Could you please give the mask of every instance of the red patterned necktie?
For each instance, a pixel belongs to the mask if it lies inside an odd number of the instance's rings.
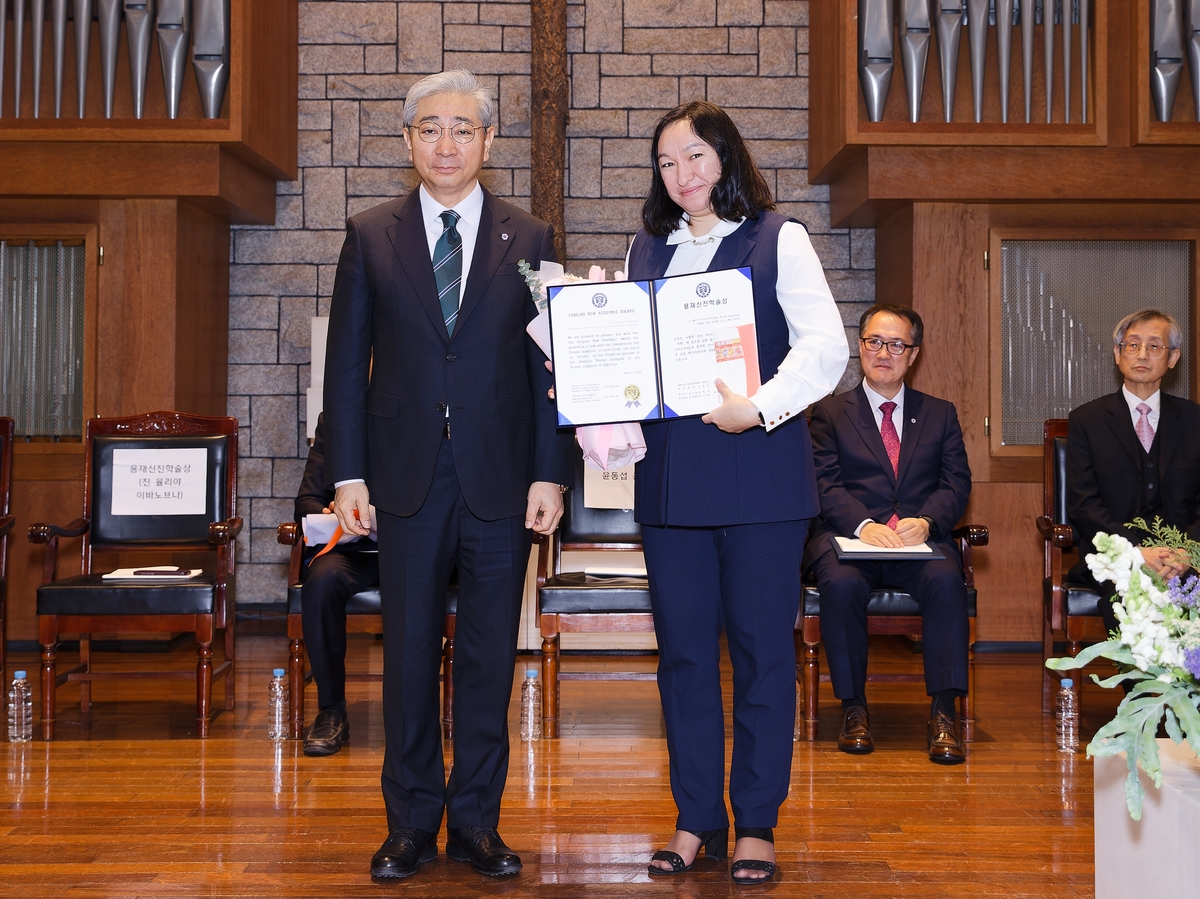
[[[894,402],[889,401],[881,404],[880,409],[883,416],[881,428],[881,437],[893,469],[894,476],[898,476],[898,467],[900,452],[900,440],[891,416],[898,405]],[[893,513],[886,525],[893,530],[896,530],[899,519],[897,514]]]

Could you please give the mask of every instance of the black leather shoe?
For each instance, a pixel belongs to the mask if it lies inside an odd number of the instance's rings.
[[[349,742],[350,731],[348,717],[345,711],[337,707],[320,710],[304,739],[304,755],[309,756],[327,756],[337,753],[343,745]]]
[[[392,831],[372,859],[370,872],[373,879],[388,879],[409,877],[417,872],[421,864],[433,860],[437,855],[436,834],[413,828],[399,828]]]
[[[846,708],[843,727],[838,739],[838,747],[841,751],[852,754],[865,754],[873,751],[873,741],[870,729],[869,715],[867,709],[856,705]]]
[[[503,876],[517,874],[523,868],[519,856],[506,846],[494,827],[467,827],[463,828],[448,828],[447,856],[453,860],[470,863],[478,873],[490,876]]]
[[[952,716],[939,711],[933,714],[929,722],[927,734],[930,760],[935,763],[949,765],[965,762],[966,753],[959,734],[959,726],[957,715]]]

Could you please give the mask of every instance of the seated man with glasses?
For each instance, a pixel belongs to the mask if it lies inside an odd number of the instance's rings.
[[[1137,545],[1148,535],[1126,525],[1138,516],[1151,523],[1156,516],[1200,540],[1200,422],[1200,405],[1162,392],[1162,382],[1181,356],[1182,332],[1172,315],[1149,307],[1126,316],[1113,329],[1114,359],[1124,382],[1120,389],[1071,411],[1068,423],[1067,511],[1072,525],[1079,533],[1080,560],[1070,572],[1071,580],[1097,586],[1083,558],[1092,550],[1095,533],[1121,534]],[[1182,574],[1188,566],[1186,554],[1162,548],[1142,548],[1145,562],[1166,578]],[[1100,603],[1108,630],[1118,626],[1109,603]]]
[[[917,312],[902,306],[876,304],[860,318],[859,335],[863,382],[851,391],[822,400],[813,409],[811,432],[821,508],[804,555],[804,566],[814,572],[820,593],[820,624],[835,695],[843,702],[844,722],[837,746],[846,753],[870,753],[874,747],[865,693],[868,647],[867,606],[871,590],[886,585],[907,591],[919,602],[922,617],[925,681],[932,700],[928,728],[928,758],[943,765],[965,761],[955,699],[967,693],[969,624],[961,555],[949,535],[965,511],[972,481],[959,421],[953,404],[906,387],[903,379],[920,352],[924,326]],[[874,546],[899,548],[927,542],[945,558],[925,561],[841,560],[836,551],[835,536],[856,537]]]

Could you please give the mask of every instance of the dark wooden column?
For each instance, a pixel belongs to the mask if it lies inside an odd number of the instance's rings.
[[[566,0],[531,0],[531,212],[552,225],[555,233],[555,247],[560,260],[566,262],[564,213],[565,143],[569,96],[567,69],[567,53]]]

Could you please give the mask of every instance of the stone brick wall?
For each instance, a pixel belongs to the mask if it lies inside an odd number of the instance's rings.
[[[275,526],[290,517],[306,454],[304,389],[309,385],[309,317],[326,314],[346,216],[411,190],[415,180],[403,147],[400,112],[406,90],[422,76],[441,69],[468,68],[485,78],[499,95],[499,132],[482,181],[497,195],[529,209],[530,5],[526,2],[458,2],[316,0],[300,3],[299,92],[299,180],[279,185],[275,226],[236,228],[232,239],[229,412],[241,421],[240,513],[249,523],[239,546],[239,603],[282,601],[287,552],[275,542]],[[707,99],[727,108],[742,130],[783,211],[806,223],[848,326],[874,297],[874,232],[830,228],[827,189],[807,184],[808,85],[808,0],[569,0],[570,111],[566,213],[568,265],[581,273],[594,261],[612,270],[622,262],[648,183],[648,139],[661,112],[691,99]],[[843,385],[857,377],[854,361]]]

